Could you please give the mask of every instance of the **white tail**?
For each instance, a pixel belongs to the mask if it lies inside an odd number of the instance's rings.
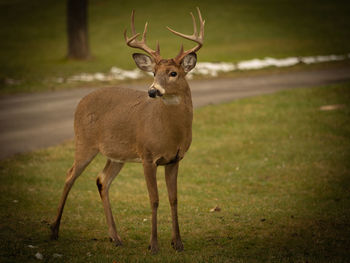
[[[199,9],[197,8],[200,21],[200,33],[198,37],[195,21],[192,13],[194,33],[191,37],[169,29],[177,35],[195,41],[198,45],[188,51],[184,51],[182,46],[178,56],[173,59],[161,59],[159,45],[155,51],[148,47],[145,42],[147,27],[146,23],[141,42],[137,38],[140,34],[135,32],[134,21],[134,11],[132,12],[131,25],[132,37],[128,38],[125,30],[124,34],[126,42],[130,47],[142,49],[152,57],[138,53],[133,54],[133,58],[140,69],[154,73],[154,81],[147,93],[130,89],[118,88],[108,88],[100,89],[88,95],[81,100],[76,110],[74,126],[75,132],[75,158],[73,166],[68,172],[56,219],[51,226],[52,233],[51,238],[57,240],[62,213],[68,194],[76,179],[99,152],[108,159],[104,169],[97,177],[97,185],[104,207],[111,240],[117,245],[121,245],[121,239],[117,232],[110,205],[108,191],[111,183],[126,162],[142,162],[152,210],[152,230],[150,242],[150,249],[152,253],[158,252],[157,235],[157,224],[158,192],[156,178],[157,165],[165,165],[165,175],[172,215],[172,246],[179,251],[183,250],[178,221],[177,208],[177,178],[179,162],[184,156],[190,146],[192,138],[192,127],[193,109],[190,89],[185,77],[187,73],[195,67],[197,58],[195,52],[199,50],[203,43],[204,25]]]

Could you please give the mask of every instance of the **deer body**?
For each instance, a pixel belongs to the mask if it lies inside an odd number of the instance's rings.
[[[82,99],[77,108],[75,116],[75,120],[76,148],[81,147],[78,145],[88,145],[88,147],[95,149],[108,158],[121,163],[128,162],[141,162],[145,160],[152,162],[158,165],[164,165],[175,160],[181,160],[188,149],[190,145],[192,136],[192,102],[188,85],[187,90],[182,94],[172,95],[177,97],[178,103],[167,102],[169,98],[165,97],[150,98],[146,92],[122,88],[107,88],[95,91]]]
[[[107,161],[103,171],[99,173],[96,182],[102,201],[107,221],[110,239],[117,245],[123,244],[119,235],[118,235],[109,200],[109,187],[126,162],[138,162],[142,163],[152,211],[152,229],[149,249],[154,253],[158,252],[157,231],[157,211],[159,200],[156,176],[157,166],[165,166],[165,177],[171,209],[172,221],[172,246],[178,251],[183,250],[178,221],[177,208],[177,179],[179,163],[189,148],[192,140],[192,127],[193,109],[190,89],[185,77],[187,73],[195,67],[197,57],[195,52],[202,46],[204,31],[204,23],[197,7],[201,25],[198,37],[193,14],[191,13],[194,25],[194,34],[190,36],[181,34],[169,28],[172,33],[196,42],[197,46],[185,52],[182,46],[180,52],[174,59],[164,59],[160,58],[159,44],[156,51],[149,48],[145,42],[147,23],[141,41],[135,40],[140,34],[135,32],[133,11],[131,26],[133,36],[129,38],[124,34],[128,46],[141,49],[148,53],[151,57],[144,54],[134,53],[133,58],[140,69],[154,73],[154,81],[147,92],[123,88],[106,88],[95,91],[83,98],[76,109],[74,125],[75,135],[75,156],[73,165],[68,171],[56,218],[51,227],[51,239],[57,239],[64,206],[68,195],[75,181],[97,154],[100,153],[106,157]]]

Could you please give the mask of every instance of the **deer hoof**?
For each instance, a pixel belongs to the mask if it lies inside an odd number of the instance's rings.
[[[184,247],[181,240],[177,240],[177,241],[172,240],[171,244],[174,249],[179,252],[183,251],[184,249]]]
[[[115,238],[117,239],[110,238],[110,242],[113,242],[114,243],[116,247],[121,246],[122,246],[122,240],[121,242],[120,238]]]

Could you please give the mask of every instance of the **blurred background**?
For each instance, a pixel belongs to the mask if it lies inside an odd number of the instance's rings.
[[[321,0],[296,1],[278,0],[257,0],[241,1],[223,0],[211,1],[207,0],[199,1],[180,0],[176,1],[132,1],[92,0],[88,1],[87,15],[90,56],[86,61],[67,60],[67,22],[66,9],[67,1],[41,0],[0,0],[0,93],[7,93],[58,89],[70,86],[54,81],[59,78],[63,79],[79,73],[107,72],[114,66],[124,69],[134,69],[135,65],[130,55],[136,51],[126,46],[122,32],[127,28],[130,36],[130,16],[132,8],[136,10],[135,22],[137,31],[142,32],[144,24],[148,20],[148,45],[155,48],[156,40],[159,40],[162,54],[166,58],[175,56],[179,50],[181,42],[185,42],[185,48],[194,44],[175,36],[164,27],[168,26],[187,35],[192,33],[192,22],[189,13],[193,12],[197,17],[195,6],[199,6],[206,21],[205,36],[205,47],[198,53],[200,62],[232,62],[269,56],[276,58],[336,54],[347,54],[350,49],[349,43],[350,37],[350,1],[336,0],[331,1]]]

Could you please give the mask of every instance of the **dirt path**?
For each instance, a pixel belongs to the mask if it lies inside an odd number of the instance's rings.
[[[86,89],[81,89],[25,95],[19,95],[2,98],[0,100],[0,142],[1,146],[0,155],[0,159],[6,158],[15,154],[55,145],[73,137],[73,117],[75,108],[79,100],[85,95],[93,90],[91,87]],[[232,79],[218,79],[190,81],[192,92],[194,107],[198,107],[210,104],[216,104],[246,97],[275,92],[279,90],[294,88],[302,88],[320,85],[350,81],[350,68],[343,68],[341,69],[327,69],[297,72],[291,72],[260,76],[247,77],[243,77]],[[126,87],[147,90],[147,85],[139,86],[134,86],[130,85]]]

